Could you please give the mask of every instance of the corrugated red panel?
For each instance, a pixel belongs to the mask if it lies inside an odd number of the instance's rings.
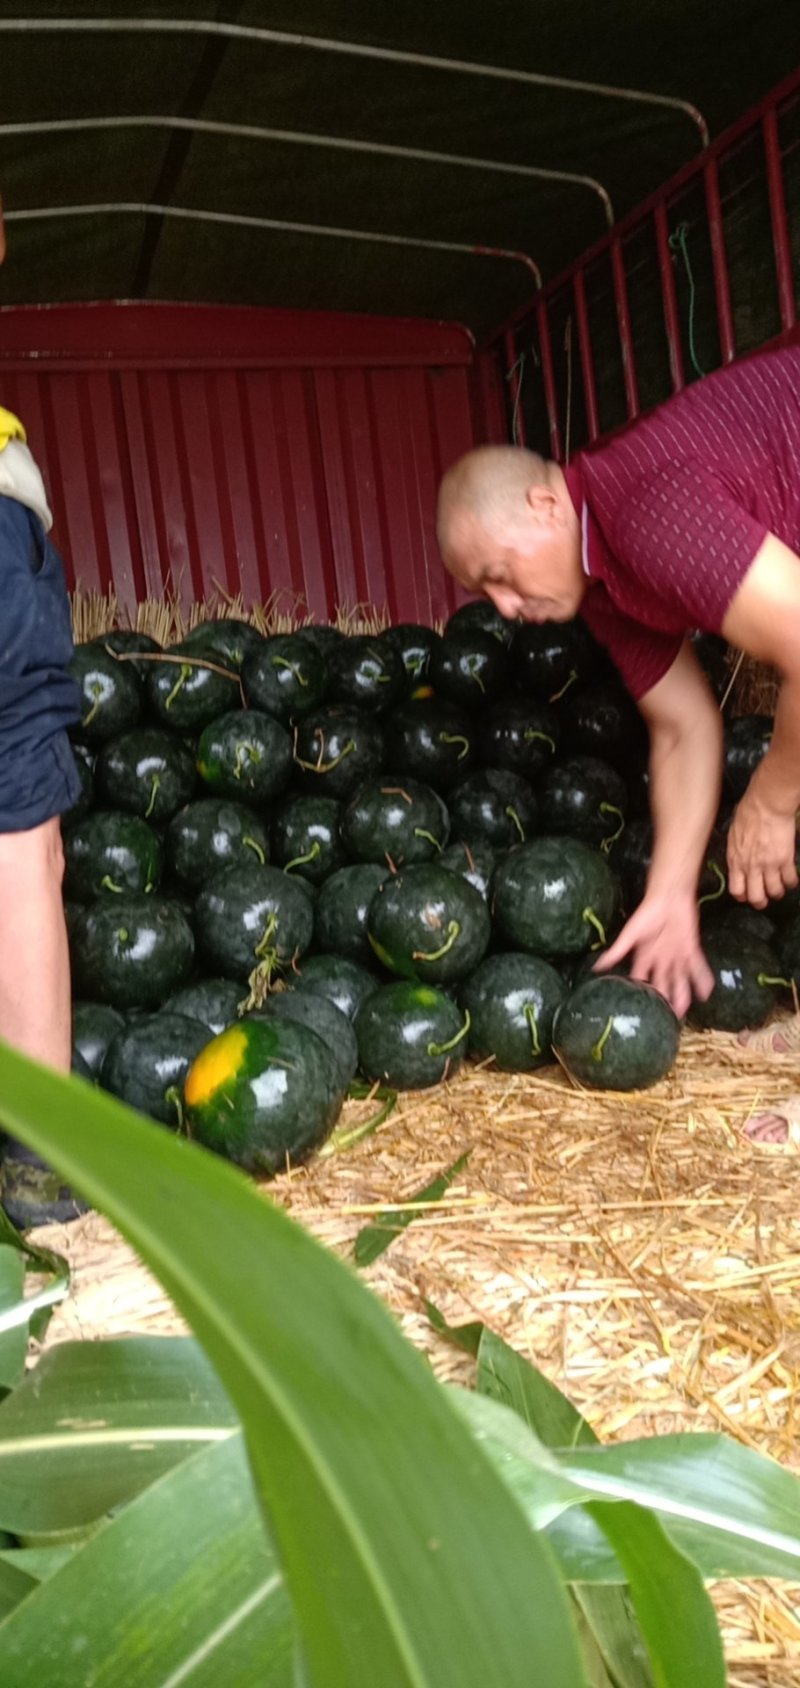
[[[429,620],[449,614],[457,598],[440,565],[434,529],[436,490],[442,470],[475,442],[505,437],[502,395],[485,357],[477,369],[471,338],[458,325],[236,310],[117,305],[0,311],[0,402],[21,414],[46,477],[69,579],[103,592],[113,587],[125,612],[171,585],[185,605],[220,591],[253,602],[278,598],[288,607],[300,600],[320,619],[357,602],[388,609],[392,620]]]

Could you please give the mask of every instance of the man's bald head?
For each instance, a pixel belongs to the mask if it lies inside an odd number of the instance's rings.
[[[447,557],[461,519],[467,517],[476,520],[489,534],[516,525],[524,514],[529,487],[548,485],[550,465],[536,453],[515,446],[489,445],[475,448],[460,458],[446,473],[440,486],[437,519],[437,533],[442,554]]]
[[[439,544],[446,568],[469,590],[485,592],[504,615],[530,620],[567,619],[575,614],[586,587],[581,562],[580,524],[561,468],[532,452],[512,446],[497,445],[477,447],[458,460],[445,474],[440,489],[437,522]]]

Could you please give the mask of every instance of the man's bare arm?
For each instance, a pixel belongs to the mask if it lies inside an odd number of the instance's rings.
[[[766,538],[733,601],[721,629],[728,640],[756,658],[774,664],[781,674],[782,684],[775,718],[775,729],[770,749],[755,773],[732,821],[728,841],[729,887],[734,896],[760,906],[798,882],[795,867],[796,814],[800,805],[800,558],[774,536]]]
[[[678,1015],[686,1013],[693,995],[707,996],[714,982],[701,948],[697,907],[697,885],[707,842],[718,809],[721,781],[722,727],[718,707],[688,641],[665,676],[639,702],[650,733],[650,792],[654,834],[653,852],[644,899],[604,958],[601,967],[615,966],[625,955],[632,955],[632,976],[648,980],[669,999]]]

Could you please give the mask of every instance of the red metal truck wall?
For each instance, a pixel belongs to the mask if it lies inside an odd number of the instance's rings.
[[[503,436],[502,406],[484,368],[478,380],[470,337],[452,325],[176,307],[90,306],[0,312],[0,400],[22,417],[45,474],[69,581],[104,592],[114,588],[124,612],[173,584],[186,604],[219,591],[262,603],[277,594],[287,609],[301,599],[318,618],[359,602],[387,609],[392,620],[428,620],[449,614],[457,599],[439,561],[434,530],[436,486],[443,468],[478,439]]]

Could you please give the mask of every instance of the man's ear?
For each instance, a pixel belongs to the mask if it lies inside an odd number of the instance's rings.
[[[553,492],[546,484],[535,482],[529,485],[526,491],[526,503],[537,525],[549,524],[554,520],[557,508],[557,501]]]

